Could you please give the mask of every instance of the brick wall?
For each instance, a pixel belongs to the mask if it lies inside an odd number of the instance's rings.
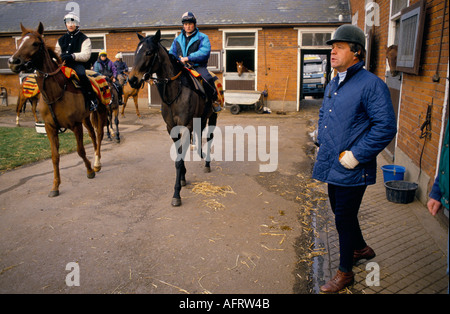
[[[434,178],[441,135],[441,126],[445,95],[445,88],[449,55],[449,6],[444,16],[444,0],[427,0],[426,19],[424,31],[423,44],[420,70],[418,75],[403,73],[400,109],[398,120],[398,128],[396,152],[399,150],[409,158],[415,167],[419,168],[431,178],[425,188],[429,191]],[[390,0],[380,0],[376,2],[380,9],[380,25],[375,28],[375,49],[372,53],[376,60],[373,72],[384,80],[386,67],[386,49],[388,41],[388,35]],[[428,105],[432,105],[432,122],[431,138],[425,142],[420,136],[420,126],[424,122]],[[358,26],[364,29],[364,2],[359,0],[351,0],[352,15],[358,12]],[[438,68],[440,82],[433,82],[432,77]],[[442,27],[442,23],[445,18],[443,37],[441,46],[440,41]],[[410,5],[419,1],[411,0]],[[423,149],[422,161],[420,158]],[[441,55],[439,60],[439,50]]]

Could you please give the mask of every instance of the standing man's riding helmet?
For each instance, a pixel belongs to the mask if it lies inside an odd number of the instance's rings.
[[[363,31],[358,27],[354,25],[346,24],[345,24],[337,28],[334,34],[332,39],[327,41],[326,44],[331,45],[335,42],[346,42],[358,44],[364,49],[365,49],[365,35]]]

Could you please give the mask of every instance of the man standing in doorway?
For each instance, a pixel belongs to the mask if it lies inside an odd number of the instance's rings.
[[[335,218],[335,222],[339,237],[340,261],[336,275],[320,288],[321,292],[330,293],[337,292],[353,284],[354,276],[352,269],[353,264],[362,259],[370,259],[376,256],[374,250],[367,245],[362,235],[357,216],[363,196],[367,186],[375,183],[377,170],[376,157],[393,139],[397,131],[395,116],[388,88],[380,78],[364,69],[365,45],[365,33],[355,25],[342,25],[336,31],[332,39],[326,42],[331,45],[331,65],[339,73],[328,85],[325,91],[323,103],[319,113],[317,141],[319,148],[313,172],[313,178],[327,183],[329,199]]]

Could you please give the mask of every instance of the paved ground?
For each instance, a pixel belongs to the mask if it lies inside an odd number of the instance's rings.
[[[52,164],[47,160],[0,174],[0,293],[163,293],[172,294],[195,293],[305,294],[318,292],[318,287],[331,277],[337,268],[338,248],[332,214],[329,210],[324,185],[310,180],[311,165],[314,149],[309,134],[313,131],[319,106],[306,105],[300,112],[286,115],[258,115],[249,111],[235,116],[222,112],[218,123],[222,131],[227,126],[248,126],[261,127],[278,126],[278,167],[275,172],[265,173],[258,172],[261,161],[216,161],[210,174],[204,174],[201,162],[188,162],[188,185],[182,191],[183,205],[177,209],[170,206],[174,176],[173,161],[168,158],[171,143],[157,109],[141,108],[143,119],[137,119],[132,108],[127,107],[126,118],[121,119],[122,140],[120,144],[105,142],[102,160],[103,168],[94,180],[88,180],[80,158],[75,153],[61,157],[61,195],[53,199],[46,197],[51,186]],[[365,263],[355,267],[357,283],[346,293],[446,293],[448,281],[446,274],[447,229],[430,216],[423,205],[416,201],[406,205],[387,202],[381,172],[377,185],[368,188],[361,210],[361,225],[367,241],[377,252],[376,262],[380,270],[379,286],[367,286]],[[80,269],[80,286],[68,286],[65,281],[75,268],[70,268],[73,261]],[[13,125],[15,121],[12,109],[2,107],[0,113],[0,125]],[[229,188],[233,193],[200,194],[200,183],[206,183],[215,188]],[[31,113],[27,113],[22,127],[32,126]],[[379,165],[388,163],[380,158]],[[92,158],[92,147],[87,150]]]

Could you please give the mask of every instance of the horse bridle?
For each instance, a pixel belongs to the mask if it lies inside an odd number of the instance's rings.
[[[179,78],[182,73],[182,69],[176,76],[165,78],[158,78],[152,77],[152,70],[154,66],[156,61],[159,56],[157,50],[154,55],[152,60],[151,65],[148,69],[148,71],[144,73],[139,84],[140,88],[144,82],[148,82],[148,80],[156,84],[162,100],[165,103],[169,106],[177,100],[180,95],[182,90],[181,85],[181,81],[179,86],[177,95],[171,101],[167,101],[165,98],[166,89],[169,82],[174,81]],[[162,85],[162,91],[160,90]]]
[[[48,106],[49,110],[54,121],[56,127],[59,133],[64,133],[68,128],[61,128],[59,123],[54,112],[52,105],[62,99],[67,87],[67,83],[64,84],[63,89],[60,96],[55,99],[56,100],[50,101],[45,91],[45,80],[49,77],[53,76],[59,73],[64,65],[64,61],[54,72],[48,73],[44,72],[36,68],[31,59],[22,65],[28,70],[33,70],[39,73],[43,78],[42,87],[41,91],[43,99]],[[40,42],[39,51],[44,52],[44,43],[42,38],[37,37]],[[24,35],[28,35],[33,33],[28,33]],[[65,81],[67,82],[67,78]]]

